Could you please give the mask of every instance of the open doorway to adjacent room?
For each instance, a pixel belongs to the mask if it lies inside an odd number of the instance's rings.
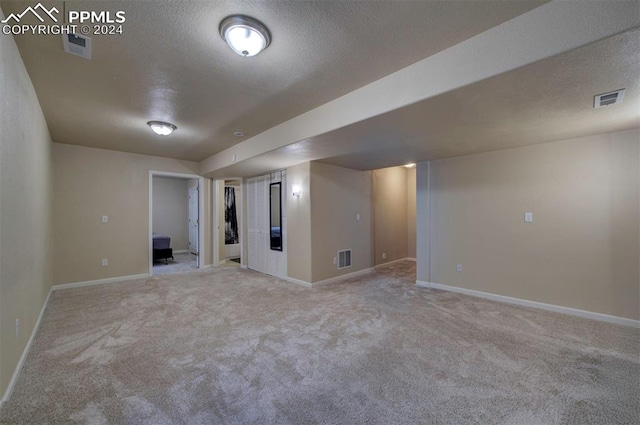
[[[372,170],[373,199],[374,245],[375,265],[379,266],[402,261],[416,261],[416,164],[406,164],[408,165]]]
[[[215,187],[217,203],[217,207],[215,210],[217,214],[217,226],[214,226],[214,233],[213,237],[214,245],[214,263],[220,266],[231,267],[240,267],[242,263],[243,246],[242,237],[242,179],[238,178],[228,178],[223,180],[216,180]]]
[[[173,173],[151,172],[150,177],[150,200],[149,204],[150,212],[150,275],[183,272],[199,268],[201,263],[202,232],[200,226],[202,214],[202,178],[195,175]]]

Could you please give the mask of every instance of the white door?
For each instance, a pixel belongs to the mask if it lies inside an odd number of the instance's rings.
[[[189,188],[188,210],[189,220],[189,252],[198,255],[198,233],[199,219],[198,214],[199,206],[198,204],[199,200],[198,191],[198,187],[194,188]]]
[[[249,179],[247,183],[247,216],[248,238],[248,256],[247,263],[249,268],[264,273],[283,278],[287,276],[285,223],[286,212],[286,201],[284,197],[284,188],[282,194],[282,201],[283,221],[281,225],[283,237],[283,251],[275,251],[270,249],[270,206],[269,197],[271,177],[266,175]],[[283,171],[281,175],[282,187],[286,187],[285,175]]]

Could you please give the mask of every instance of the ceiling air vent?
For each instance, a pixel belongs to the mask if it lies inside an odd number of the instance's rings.
[[[623,99],[625,89],[621,89],[616,91],[597,95],[594,98],[594,108],[597,108],[614,105],[614,104],[621,103]]]
[[[338,269],[340,269],[347,268],[352,266],[351,257],[352,259],[352,251],[353,250],[349,249],[348,250],[344,250],[338,251]]]
[[[89,60],[91,60],[91,39],[87,36],[75,34],[63,34],[63,43],[65,52],[79,56]]]

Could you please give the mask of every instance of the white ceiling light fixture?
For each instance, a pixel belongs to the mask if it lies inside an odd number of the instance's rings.
[[[233,134],[234,136],[239,137],[243,137],[245,134],[243,132],[239,131],[235,131]]]
[[[166,122],[158,121],[150,121],[147,123],[152,130],[158,135],[167,136],[173,133],[177,128],[175,125]]]
[[[408,168],[412,168],[416,166],[416,164],[414,163],[408,163],[410,164],[405,164],[404,167]]]
[[[232,15],[222,20],[219,28],[220,34],[234,52],[244,57],[250,57],[256,55],[268,47],[271,41],[271,37],[267,28],[260,22],[250,17],[242,15]]]

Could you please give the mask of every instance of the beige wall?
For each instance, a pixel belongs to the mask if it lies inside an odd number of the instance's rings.
[[[315,162],[311,162],[310,167],[311,223],[312,283],[369,268],[373,266],[372,211],[372,182],[371,173]],[[339,270],[333,262],[338,250],[353,249],[351,268]],[[358,213],[360,214],[360,221],[355,220]],[[295,238],[296,234],[289,237]]]
[[[376,170],[372,171],[373,187],[374,234],[375,265],[379,265],[400,259],[416,257],[416,169],[400,166]],[[386,259],[382,258],[382,253],[386,253]]]
[[[374,237],[375,265],[382,264],[407,257],[408,237],[408,207],[407,184],[407,168],[400,166],[376,170],[372,171],[373,191]]]
[[[53,148],[53,174],[54,200],[53,205],[54,229],[53,278],[55,284],[60,284],[148,273],[149,191],[149,170],[193,174],[197,174],[198,163],[185,161],[54,143]],[[107,267],[101,267],[101,258],[106,258],[110,261]],[[108,223],[100,222],[103,215],[109,215]],[[205,202],[205,217],[209,211]]]
[[[213,236],[212,231],[213,216],[212,211],[212,180],[204,177],[204,184],[198,189],[203,192],[204,212],[204,217],[201,217],[200,221],[201,225],[204,225],[204,240],[199,248],[199,255],[201,255],[204,261],[204,265],[209,265],[213,263],[213,253],[212,240]],[[197,182],[198,181],[194,179],[188,182],[189,187],[195,187]]]
[[[159,177],[154,177],[153,182],[153,232],[162,235],[171,237],[171,246],[174,251],[187,250],[189,246],[188,199],[188,180],[183,179]]]
[[[50,160],[51,140],[45,120],[33,87],[12,37],[3,34],[0,38],[0,98],[3,106],[0,115],[0,350],[0,396],[4,394],[16,366],[29,338],[51,285],[52,250],[51,199],[51,171]],[[19,319],[19,335],[15,335],[15,319]],[[0,9],[0,19],[4,18]]]
[[[418,228],[421,229],[418,280],[432,282],[633,319],[640,319],[640,188],[640,130],[633,130],[430,162],[427,179],[427,164],[421,164],[418,173]],[[523,213],[533,211],[533,223],[524,223]],[[463,263],[463,272],[456,272],[456,263]]]
[[[225,228],[225,208],[224,189],[225,185],[224,180],[219,180],[215,182],[218,186],[218,231],[219,229],[218,250],[219,256],[218,261],[223,261],[226,259],[224,234]]]
[[[288,277],[308,282],[312,282],[311,219],[311,195],[310,191],[311,169],[311,163],[307,162],[287,169],[287,181],[289,186],[283,193],[290,193],[290,186],[297,183],[301,188],[301,193],[299,197],[290,196],[286,203],[287,213],[287,230],[285,236],[287,240],[287,257]]]
[[[406,185],[407,191],[407,257],[415,259],[416,257],[416,168],[415,167],[407,169],[407,181]]]

